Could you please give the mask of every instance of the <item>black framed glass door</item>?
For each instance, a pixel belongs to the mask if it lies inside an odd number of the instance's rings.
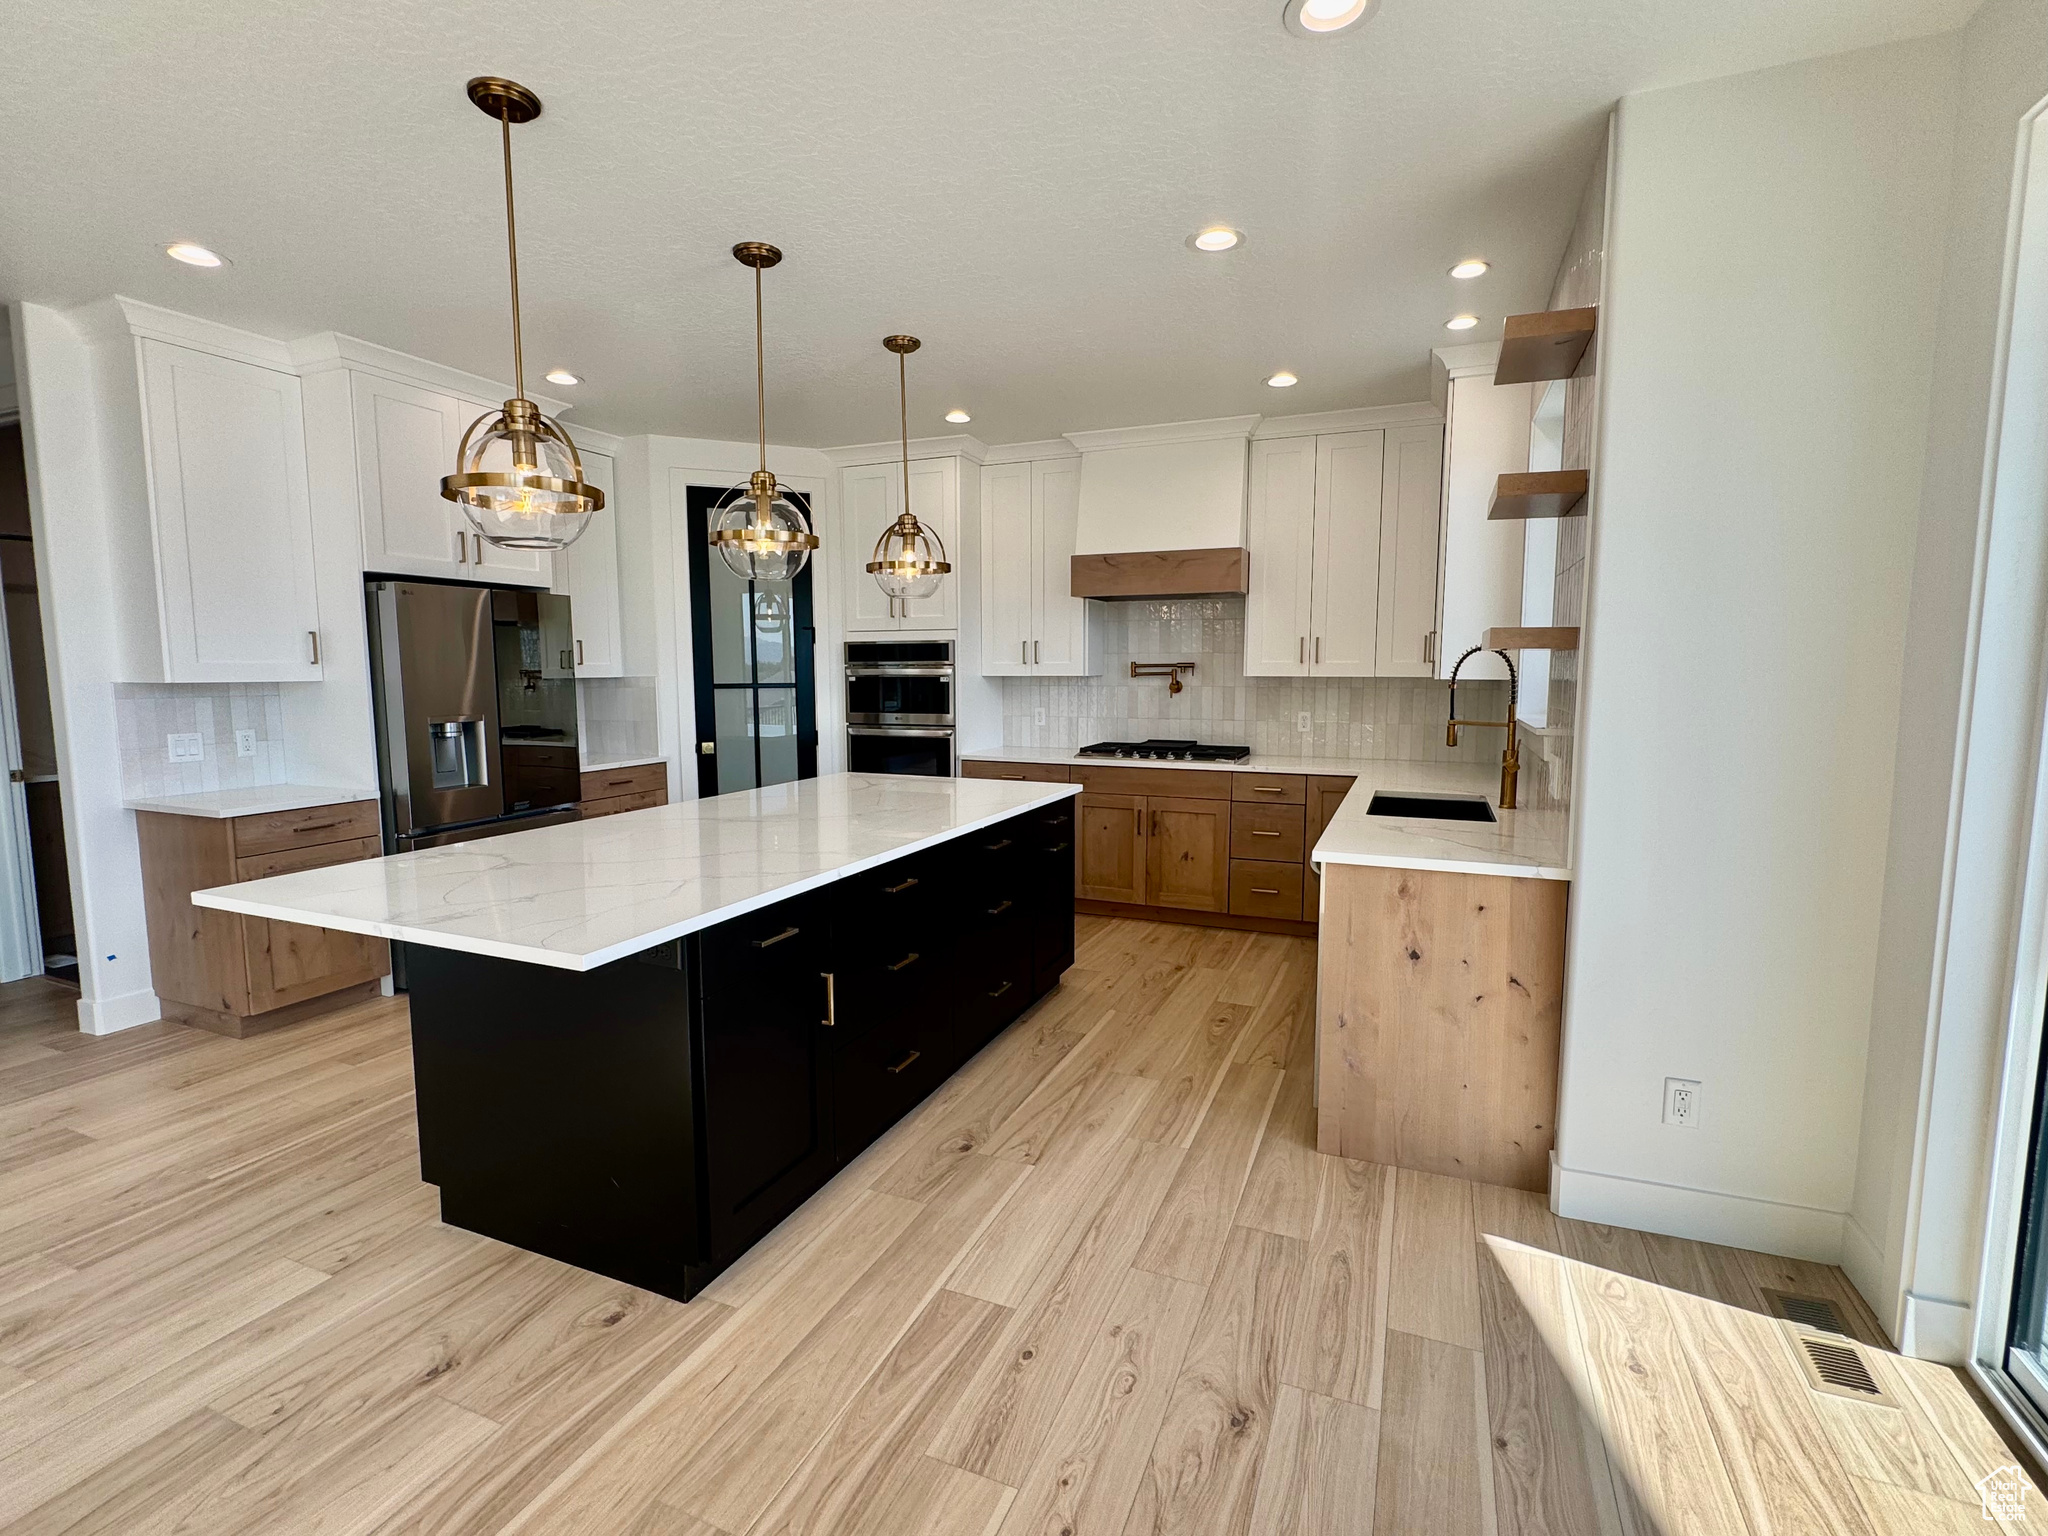
[[[718,487],[690,487],[687,505],[699,787],[700,796],[709,796],[817,776],[812,575],[809,565],[791,582],[754,583],[737,577],[707,544],[710,512],[728,492]],[[788,491],[809,513],[807,499]]]

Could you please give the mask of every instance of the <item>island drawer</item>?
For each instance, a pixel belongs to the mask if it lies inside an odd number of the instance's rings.
[[[379,807],[374,799],[232,818],[231,826],[235,857],[242,859],[291,849],[381,836]]]
[[[1231,817],[1231,853],[1233,858],[1298,863],[1303,855],[1305,825],[1303,807],[1283,804],[1267,805],[1240,801],[1233,803]]]
[[[580,783],[580,798],[585,801],[645,794],[658,790],[665,791],[668,783],[667,765],[661,761],[623,768],[582,772]]]
[[[1300,775],[1252,773],[1238,772],[1232,774],[1232,796],[1235,800],[1257,803],[1302,805],[1306,797],[1306,776]]]
[[[1091,794],[1112,795],[1169,796],[1187,799],[1230,799],[1232,774],[1213,770],[1087,765],[1071,769],[1071,782],[1082,784]]]
[[[981,761],[969,759],[961,763],[961,776],[966,778],[1019,781],[1024,782],[1070,782],[1070,771],[1066,765],[1018,762]]]
[[[1298,864],[1232,859],[1230,867],[1229,911],[1235,915],[1290,919],[1301,919],[1303,896],[1303,866]]]

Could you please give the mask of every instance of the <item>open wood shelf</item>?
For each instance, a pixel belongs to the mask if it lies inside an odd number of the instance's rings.
[[[1500,385],[1568,379],[1575,374],[1596,330],[1597,306],[1510,316],[1506,320],[1494,383]]]
[[[1492,627],[1483,632],[1482,644],[1489,650],[1517,650],[1528,649],[1558,651],[1579,649],[1581,630],[1579,626],[1553,627]]]
[[[1584,514],[1584,500],[1589,487],[1588,472],[1582,469],[1535,472],[1507,473],[1499,475],[1488,516],[1492,520],[1559,518]]]

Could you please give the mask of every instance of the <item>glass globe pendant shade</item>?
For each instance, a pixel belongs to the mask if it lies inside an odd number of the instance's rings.
[[[459,505],[479,536],[495,546],[525,549],[562,549],[575,542],[605,503],[603,491],[584,482],[580,457],[567,433],[528,400],[515,397],[496,415],[478,418],[466,432],[458,454],[458,472],[441,480],[441,495]]]
[[[819,542],[800,503],[777,484],[774,475],[765,469],[754,472],[745,486],[734,487],[711,513],[708,540],[736,577],[757,582],[789,581],[800,573]]]
[[[892,598],[911,599],[931,596],[951,569],[941,539],[906,510],[880,537],[865,570],[875,577],[884,594]]]

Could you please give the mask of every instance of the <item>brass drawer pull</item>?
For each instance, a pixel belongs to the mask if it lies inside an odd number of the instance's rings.
[[[1277,838],[1283,835],[1279,830],[1265,830],[1253,829],[1250,835],[1260,837],[1270,837]]]
[[[1013,982],[1009,980],[1005,980],[998,988],[988,994],[992,998],[998,998],[1011,989]]]
[[[629,785],[634,782],[632,778],[621,778],[606,781],[606,787],[619,787]]]
[[[994,852],[1002,850],[1012,846],[1013,839],[1005,838],[994,844],[984,846],[987,851]]]
[[[888,894],[898,894],[920,884],[919,879],[915,877],[909,877],[897,884],[883,887],[884,892]]]
[[[1255,793],[1281,794],[1285,792],[1282,787],[1274,786],[1250,786]]]
[[[909,1067],[913,1062],[920,1058],[921,1052],[912,1049],[899,1063],[886,1069],[892,1074],[899,1074]]]
[[[1026,776],[1021,774],[1003,774],[997,776],[1003,780],[1024,781]]]
[[[1071,843],[1063,841],[1052,846],[1046,850],[1050,854],[1057,854],[1066,850],[1071,847]]]
[[[1010,909],[1015,904],[1011,899],[1005,899],[995,907],[987,909],[988,915],[997,916]]]
[[[792,926],[775,935],[764,939],[753,940],[754,947],[765,949],[799,933],[799,928]]]
[[[1254,887],[1250,889],[1252,894],[1274,895],[1276,896],[1281,893],[1275,888],[1268,888]]]
[[[920,957],[918,952],[910,952],[905,958],[886,967],[890,972],[899,972],[917,961]]]
[[[329,821],[321,823],[303,825],[292,829],[294,835],[303,835],[310,832],[333,829],[344,824],[339,821]]]
[[[827,1017],[821,1022],[827,1027],[836,1027],[836,994],[834,973],[820,973],[826,984]]]

